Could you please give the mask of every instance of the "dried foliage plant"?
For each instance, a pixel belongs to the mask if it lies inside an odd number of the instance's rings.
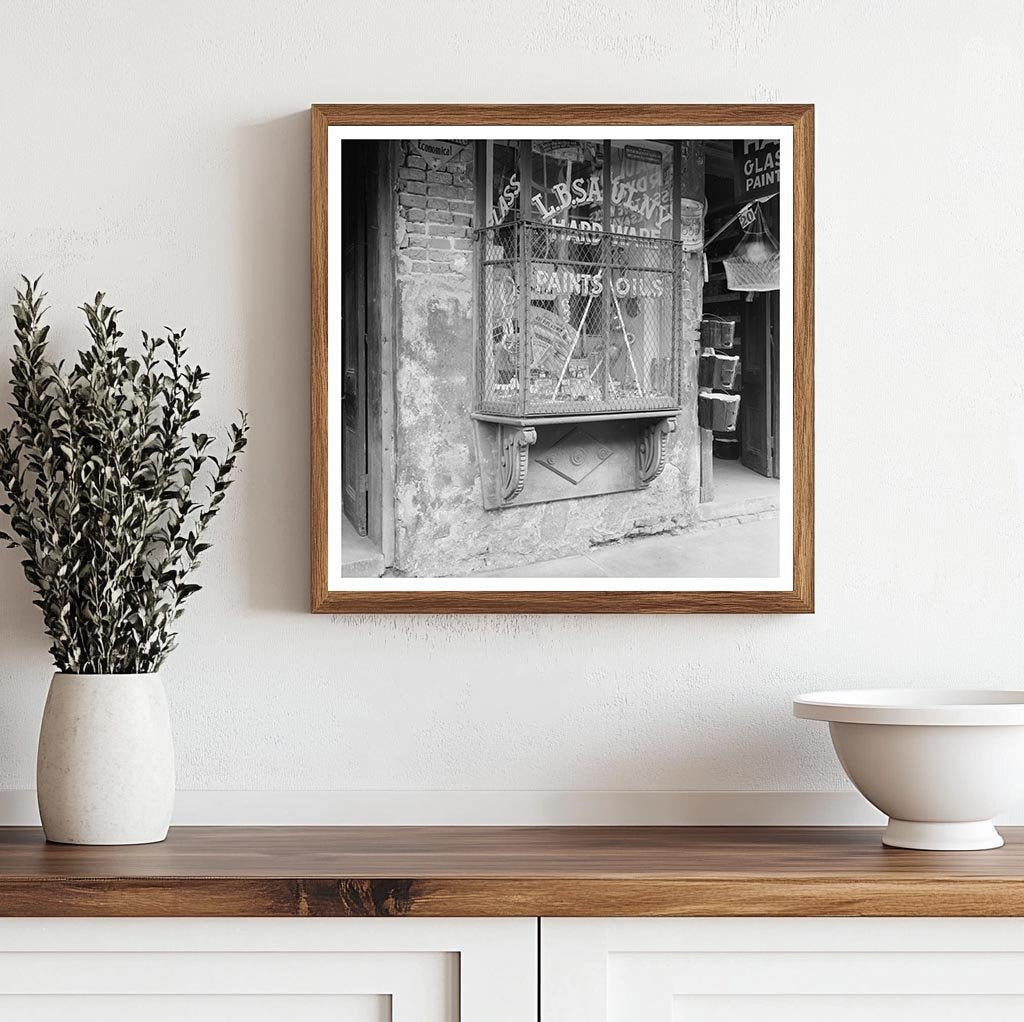
[[[248,433],[246,415],[230,426],[227,450],[221,459],[208,452],[214,438],[191,430],[207,373],[185,363],[184,330],[154,338],[143,332],[141,358],[133,358],[120,342],[119,311],[105,304],[102,293],[83,307],[91,340],[72,367],[49,361],[39,281],[25,279],[14,306],[16,344],[12,360],[13,424],[0,431],[0,486],[7,496],[0,509],[10,521],[10,530],[0,532],[11,548],[22,547],[25,577],[36,590],[56,668],[65,673],[141,673],[157,671],[175,645],[175,624],[189,598],[201,587],[188,581],[209,545],[202,538],[222,504]]]

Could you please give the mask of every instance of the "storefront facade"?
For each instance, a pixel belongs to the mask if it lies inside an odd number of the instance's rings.
[[[391,571],[418,577],[472,575],[578,554],[596,544],[688,527],[695,519],[701,491],[701,438],[696,417],[703,278],[704,154],[702,142],[537,140],[501,142],[396,141],[366,145],[360,181],[372,183],[348,214],[352,229],[344,240],[346,280],[355,297],[346,308],[346,460],[366,470],[346,472],[346,515],[370,535],[379,534]]]

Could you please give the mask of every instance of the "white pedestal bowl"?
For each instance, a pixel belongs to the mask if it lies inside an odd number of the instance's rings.
[[[1024,692],[993,690],[883,690],[813,692],[794,699],[795,717],[828,722],[835,751],[848,777],[865,798],[890,818],[881,841],[893,847],[933,850],[973,850],[999,848],[1004,842],[991,820],[1024,798]]]

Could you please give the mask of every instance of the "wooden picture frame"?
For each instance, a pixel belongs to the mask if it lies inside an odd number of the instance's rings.
[[[813,613],[814,565],[814,390],[813,367],[814,301],[814,106],[802,104],[654,105],[325,105],[312,106],[312,211],[311,564],[311,610],[318,614],[397,613]],[[511,126],[525,136],[531,126],[642,126],[713,130],[751,126],[775,130],[791,142],[792,165],[782,169],[780,196],[792,191],[791,282],[792,447],[788,463],[791,487],[792,573],[784,562],[785,588],[707,589],[601,589],[599,578],[588,588],[518,582],[513,589],[497,578],[487,590],[446,587],[445,578],[429,576],[437,585],[403,588],[404,578],[383,589],[378,583],[332,588],[331,547],[341,512],[332,502],[332,468],[341,456],[329,442],[343,398],[330,390],[333,358],[331,322],[340,293],[330,294],[332,253],[341,249],[332,232],[332,218],[338,219],[337,199],[329,197],[329,182],[339,169],[329,153],[329,132],[340,127],[352,135],[372,131],[377,139],[408,139],[402,128],[422,125],[425,134],[439,133],[439,127]],[[401,326],[401,311],[388,294],[364,308],[389,344]],[[384,451],[367,451],[367,463],[382,459],[385,468],[374,481],[363,483],[385,504],[394,498],[395,470],[385,443]],[[387,258],[395,226],[386,203],[369,212],[364,235],[386,239],[378,251]],[[397,194],[394,160],[384,156],[366,173],[378,176],[382,195]],[[426,168],[443,166],[447,144],[421,143]],[[382,392],[397,386],[394,364],[379,366]],[[479,198],[471,219],[474,231],[484,225],[485,206]],[[710,429],[706,429],[700,456],[710,458]],[[515,440],[498,441],[504,467],[504,451],[515,451]],[[524,425],[493,425],[499,437]],[[478,134],[476,145],[480,160],[487,158]],[[519,451],[527,451],[523,435],[528,429],[519,432]],[[530,188],[522,190],[521,204],[526,207]],[[635,387],[640,388],[641,376],[634,365]],[[679,186],[674,184],[677,216]],[[486,460],[478,442],[477,457]]]

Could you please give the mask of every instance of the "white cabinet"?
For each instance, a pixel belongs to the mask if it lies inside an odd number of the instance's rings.
[[[532,1022],[536,1019],[537,919],[305,919],[0,919],[0,1018],[52,1022],[138,1022],[270,1022]]]
[[[541,932],[541,1022],[735,1022],[752,1018],[764,1022],[862,1022],[962,1022],[977,1013],[1004,1019],[1024,1018],[1024,919],[699,919],[544,919]]]
[[[961,1022],[985,1011],[992,1018],[1024,1018],[1024,919],[542,919],[534,919],[97,919],[0,919],[0,1018],[30,1022],[325,1022],[538,1022],[538,981],[541,1022],[819,1022]]]

